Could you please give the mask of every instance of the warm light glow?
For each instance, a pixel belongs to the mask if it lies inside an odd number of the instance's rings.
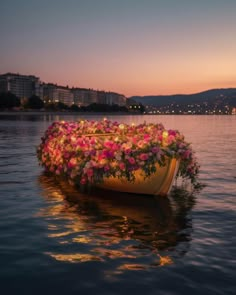
[[[170,256],[160,256],[160,266],[162,266],[169,265],[174,263]]]
[[[46,254],[59,261],[75,263],[81,262],[96,261],[100,261],[104,260],[100,257],[94,255],[86,254],[82,254],[78,253],[74,254],[56,254],[48,252]]]
[[[169,136],[168,131],[163,131],[163,134],[162,132],[163,139],[164,139],[168,138],[168,134]]]
[[[167,146],[168,144],[168,138],[169,134],[168,131],[163,131],[162,134],[162,144],[163,146]]]
[[[124,130],[125,127],[124,124],[120,124],[119,127],[121,130]]]
[[[76,142],[76,137],[74,136],[72,136],[71,139],[72,142]]]

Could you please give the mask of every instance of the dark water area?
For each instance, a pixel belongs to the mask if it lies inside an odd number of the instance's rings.
[[[236,127],[236,116],[106,116],[110,119],[128,123],[161,122],[168,129],[177,129],[185,135],[187,141],[191,142],[201,165],[200,182],[205,186],[199,190],[192,190],[190,186],[174,186],[168,197],[155,197],[117,193],[93,189],[89,194],[79,192],[73,188],[46,175],[38,164],[36,156],[36,148],[45,130],[53,121],[82,119],[76,116],[50,115],[8,115],[0,114],[0,286],[1,294],[173,294],[218,294],[225,295],[236,294]],[[92,119],[102,119],[101,115],[90,117]]]

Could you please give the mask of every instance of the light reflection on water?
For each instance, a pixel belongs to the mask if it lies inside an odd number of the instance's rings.
[[[35,151],[46,128],[55,120],[81,120],[81,115],[71,116],[67,115],[13,115],[9,116],[0,114],[0,262],[0,282],[5,294],[67,294],[151,294],[232,295],[236,294],[235,258],[236,240],[235,230],[236,210],[236,127],[236,116],[105,116],[110,119],[125,123],[162,122],[166,128],[179,129],[193,145],[200,163],[200,181],[206,185],[202,190],[191,193],[190,188],[176,190],[167,198],[154,198],[92,191],[90,195],[79,193],[72,188],[56,182],[42,173],[42,169],[38,165]],[[102,115],[90,116],[86,118],[103,119]]]
[[[65,183],[55,181],[52,177],[41,175],[39,181],[43,189],[43,196],[47,202],[48,206],[40,210],[38,215],[46,219],[48,230],[48,237],[55,239],[62,246],[55,252],[46,253],[57,260],[76,263],[91,261],[104,261],[112,259],[118,259],[120,265],[116,266],[120,270],[131,269],[141,269],[173,263],[177,259],[184,255],[188,250],[191,239],[192,226],[190,212],[195,202],[194,196],[183,189],[174,189],[169,198],[144,196],[99,190],[95,189],[89,194],[83,194]]]

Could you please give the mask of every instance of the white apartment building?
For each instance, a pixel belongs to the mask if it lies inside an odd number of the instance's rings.
[[[23,75],[11,73],[8,73],[0,75],[0,92],[10,92],[14,94],[23,101],[27,100],[27,99],[33,95],[37,95],[45,102],[54,103],[61,102],[69,106],[73,104],[80,106],[87,106],[93,103],[104,104],[110,104],[108,105],[116,104],[120,106],[126,106],[126,97],[123,95],[117,93],[101,91],[91,89],[81,88],[72,88],[61,86],[55,84],[49,83],[44,83],[40,82],[39,78],[35,76],[31,75]]]
[[[87,106],[92,103],[97,103],[98,101],[98,92],[94,90],[90,89],[78,88],[73,88],[72,91],[74,98],[74,103],[79,106]]]
[[[62,86],[58,86],[54,84],[44,84],[43,87],[43,98],[44,102],[54,103],[61,102],[69,106],[71,106],[74,102],[74,96],[70,88]]]
[[[121,106],[125,106],[126,104],[126,97],[123,95],[117,93],[109,92],[105,92],[105,96],[104,99],[105,99],[104,103],[110,105],[111,105],[115,104]]]
[[[38,77],[31,75],[23,75],[12,73],[8,73],[0,75],[0,92],[10,92],[14,94],[19,98],[22,99],[26,99],[32,96],[32,95],[36,95],[40,97],[42,96],[41,87],[40,81]]]
[[[99,91],[91,89],[76,88],[72,88],[72,92],[74,96],[74,103],[79,106],[87,106],[93,103],[102,104],[107,104],[111,105],[116,104],[120,106],[125,106],[126,104],[126,97],[123,95],[116,93],[111,92]]]

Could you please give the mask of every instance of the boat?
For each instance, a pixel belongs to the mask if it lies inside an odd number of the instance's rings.
[[[164,196],[168,195],[177,176],[190,179],[193,184],[196,180],[199,166],[197,162],[190,144],[185,141],[183,136],[178,130],[166,130],[162,124],[158,124],[146,123],[138,125],[119,124],[118,122],[113,122],[106,120],[100,121],[93,121],[65,122],[63,121],[55,122],[47,129],[37,150],[37,154],[39,162],[44,167],[46,171],[56,176],[65,179],[72,184],[81,187],[96,187],[108,190],[128,193],[148,195],[160,195]]]
[[[122,192],[138,194],[150,195],[154,195],[165,196],[169,194],[178,171],[179,167],[179,160],[172,158],[174,159],[166,159],[165,166],[161,166],[156,163],[156,172],[148,177],[145,177],[144,173],[140,170],[135,171],[135,179],[132,183],[125,178],[117,178],[112,176],[108,178],[104,178],[103,184],[95,185],[103,189]]]

